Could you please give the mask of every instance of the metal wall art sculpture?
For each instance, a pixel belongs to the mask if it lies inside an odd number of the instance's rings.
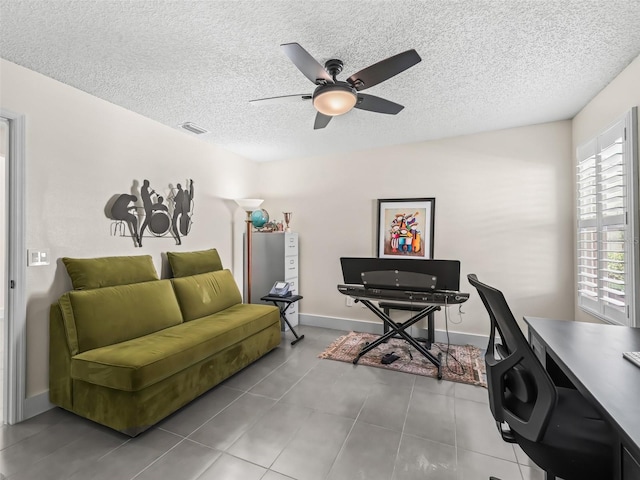
[[[170,234],[179,246],[182,242],[181,238],[189,234],[193,222],[194,206],[194,189],[193,180],[189,179],[185,188],[179,182],[174,188],[170,183],[165,191],[165,196],[151,188],[149,180],[144,179],[142,185],[138,190],[138,181],[134,181],[130,193],[116,194],[107,203],[105,210],[106,217],[112,220],[110,231],[111,236],[128,236],[132,238],[136,247],[142,247],[142,241],[146,232],[153,237],[163,237]]]

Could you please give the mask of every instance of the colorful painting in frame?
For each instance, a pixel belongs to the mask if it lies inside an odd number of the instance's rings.
[[[378,231],[377,252],[378,258],[433,259],[433,251],[435,198],[419,198],[415,199],[378,199]]]

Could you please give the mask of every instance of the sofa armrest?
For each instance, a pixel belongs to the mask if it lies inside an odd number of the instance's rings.
[[[70,410],[72,409],[72,380],[70,374],[71,358],[62,313],[58,303],[51,305],[50,312],[50,326],[49,357],[49,397],[51,402],[64,408]]]

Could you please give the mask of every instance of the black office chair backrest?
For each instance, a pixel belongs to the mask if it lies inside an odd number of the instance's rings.
[[[528,440],[536,442],[543,437],[551,412],[555,406],[557,395],[555,387],[548,374],[534,353],[516,321],[502,293],[498,290],[480,282],[474,273],[467,277],[472,286],[476,288],[483,303],[489,314],[491,325],[490,336],[485,358],[490,407],[495,420],[500,423],[506,422],[512,430]],[[499,336],[500,344],[495,343],[496,332]]]

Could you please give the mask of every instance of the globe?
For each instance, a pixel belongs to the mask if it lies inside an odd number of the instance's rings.
[[[259,228],[263,227],[269,220],[269,215],[267,211],[263,209],[259,209],[252,212],[251,216],[251,220],[254,227]]]

